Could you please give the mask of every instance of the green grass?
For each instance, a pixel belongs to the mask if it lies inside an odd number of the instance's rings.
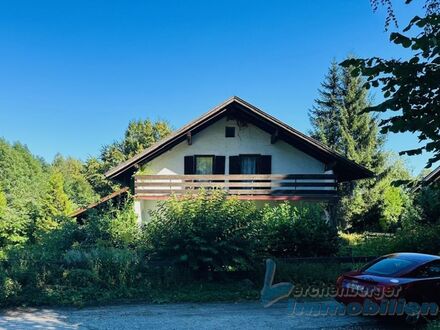
[[[196,282],[176,287],[158,288],[149,288],[141,286],[137,288],[120,288],[113,290],[98,290],[94,287],[80,288],[71,288],[60,286],[46,286],[43,290],[23,292],[20,296],[13,298],[2,304],[3,307],[21,306],[73,306],[78,307],[139,302],[159,304],[170,303],[197,302],[213,302],[228,301],[233,302],[249,300],[255,300],[259,298],[259,288],[246,286],[239,283],[211,283]]]

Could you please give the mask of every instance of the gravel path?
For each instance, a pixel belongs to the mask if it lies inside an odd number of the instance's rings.
[[[263,308],[259,302],[245,302],[241,303],[178,304],[154,305],[145,304],[113,306],[75,309],[24,308],[0,311],[0,329],[126,329],[252,329],[388,329],[392,328],[393,323],[374,318],[343,316],[328,316],[292,315],[292,306],[285,302],[276,304],[268,308]],[[331,301],[301,303],[296,305],[297,312],[301,308],[318,310],[321,306],[337,307],[336,303]]]

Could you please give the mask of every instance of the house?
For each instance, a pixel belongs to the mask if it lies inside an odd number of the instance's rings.
[[[418,182],[412,190],[414,192],[415,192],[419,191],[422,187],[429,186],[439,185],[440,187],[440,166],[439,166],[431,172]]]
[[[337,198],[337,183],[369,178],[374,174],[364,167],[346,158],[315,140],[289,126],[238,97],[232,97],[226,101],[139,154],[111,169],[105,174],[108,179],[115,180],[126,187],[131,187],[135,201],[135,209],[140,222],[148,221],[149,211],[155,208],[160,200],[166,199],[173,195],[193,193],[200,189],[224,189],[229,196],[234,196],[239,199],[255,201],[260,204],[283,201],[325,201],[331,206]]]

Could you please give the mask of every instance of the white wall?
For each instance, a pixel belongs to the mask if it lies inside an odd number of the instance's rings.
[[[225,166],[227,175],[229,168],[229,156],[233,156],[241,154],[253,154],[272,155],[272,174],[317,174],[324,173],[324,164],[290,145],[282,140],[278,140],[274,145],[270,143],[270,134],[249,123],[247,127],[238,127],[236,121],[223,118],[217,122],[192,137],[192,145],[188,145],[186,140],[148,163],[145,168],[147,174],[184,174],[184,156],[199,155],[205,154],[210,155],[226,156],[226,162]],[[236,126],[236,136],[233,138],[225,138],[225,126]]]
[[[323,163],[295,148],[282,140],[278,140],[275,144],[271,144],[271,135],[251,124],[244,127],[239,127],[235,120],[228,120],[223,118],[192,137],[192,145],[188,145],[186,141],[184,141],[168,151],[144,165],[144,174],[184,174],[184,156],[201,155],[205,154],[210,155],[226,156],[225,174],[229,174],[229,156],[235,156],[241,154],[259,154],[272,156],[272,174],[313,174],[332,173],[330,172],[324,172],[325,166]],[[156,208],[158,201],[142,200],[137,205],[139,217],[144,221],[148,221],[148,217],[149,210]],[[233,138],[225,138],[225,126],[232,126],[236,127],[236,136]]]

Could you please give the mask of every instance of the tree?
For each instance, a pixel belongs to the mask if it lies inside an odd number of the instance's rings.
[[[63,216],[68,216],[74,209],[73,205],[64,189],[64,179],[62,173],[57,170],[52,170],[48,183],[48,188],[42,202],[43,208],[39,219],[37,220],[35,229],[38,231],[48,231],[57,228]]]
[[[312,127],[311,136],[325,144],[332,147],[336,151],[340,152],[340,139],[341,137],[339,133],[339,111],[341,104],[341,84],[340,69],[336,61],[332,61],[329,71],[321,85],[321,89],[318,90],[319,97],[315,100],[315,104],[309,112],[309,117]]]
[[[33,225],[42,210],[42,199],[45,193],[47,186],[47,173],[48,165],[41,160],[30,153],[26,146],[18,143],[10,144],[5,139],[0,139],[0,189],[3,201],[2,203],[4,210],[0,216],[0,248],[11,245],[24,243],[31,235]]]
[[[407,197],[405,190],[392,185],[393,180],[410,177],[408,173],[401,162],[388,160],[388,155],[383,149],[384,137],[379,131],[377,118],[363,110],[370,105],[369,96],[362,77],[351,75],[352,68],[338,68],[332,63],[321,89],[310,116],[314,130],[314,136],[334,150],[340,152],[348,158],[367,167],[376,174],[376,178],[348,184],[342,184],[340,188],[341,198],[337,211],[340,224],[347,229],[358,230],[392,230],[399,222]]]
[[[64,184],[63,188],[72,204],[74,208],[83,207],[97,200],[98,196],[94,191],[91,185],[87,180],[85,176],[85,171],[83,163],[79,160],[70,157],[66,158],[58,154],[55,158],[52,164],[52,168],[62,174]]]
[[[363,86],[363,79],[359,76],[350,75],[351,68],[342,69],[333,61],[330,66],[328,73],[321,84],[322,88],[318,90],[319,95],[309,115],[313,129],[311,135],[334,150],[343,154],[350,159],[359,163],[374,171],[383,166],[384,160],[382,149],[385,138],[378,133],[378,124],[376,118],[362,112],[369,104],[369,99],[367,91]]]
[[[341,64],[347,68],[352,67],[354,76],[361,74],[367,79],[365,84],[366,88],[380,87],[384,97],[384,101],[374,106],[367,107],[366,111],[390,114],[386,118],[381,120],[380,124],[382,132],[407,132],[416,133],[421,143],[420,147],[401,151],[400,154],[417,155],[425,151],[434,153],[428,161],[427,168],[440,159],[440,49],[439,45],[440,39],[440,1],[432,0],[426,3],[427,13],[425,17],[414,17],[403,31],[407,36],[397,32],[391,33],[389,40],[395,44],[413,50],[413,54],[408,60],[401,60],[393,59],[389,60],[376,57],[365,59],[348,59]]]
[[[102,148],[100,156],[97,158],[93,157],[88,159],[85,165],[85,173],[88,180],[98,194],[102,196],[106,195],[115,190],[117,186],[106,179],[104,173],[113,167],[130,158],[162,139],[171,133],[171,129],[167,122],[163,121],[158,121],[154,122],[149,119],[144,120],[135,120],[130,122],[125,132],[124,137],[121,141],[117,141],[109,145]]]
[[[339,119],[340,148],[345,156],[354,161],[365,166],[377,174],[383,169],[384,161],[384,156],[382,150],[384,142],[384,137],[378,133],[378,126],[377,119],[369,114],[363,112],[364,109],[369,106],[370,102],[367,90],[363,85],[364,82],[360,76],[354,76],[350,74],[352,68],[344,68],[342,71],[341,102],[338,119]]]

